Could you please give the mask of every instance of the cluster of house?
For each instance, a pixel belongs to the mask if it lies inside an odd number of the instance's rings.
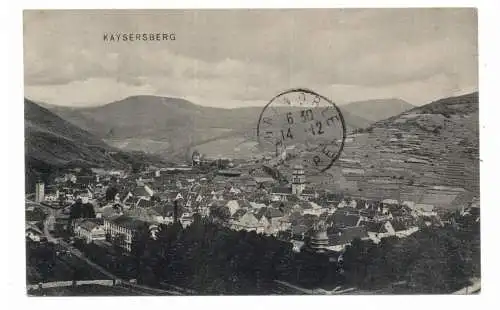
[[[178,221],[186,228],[193,222],[195,214],[209,218],[233,230],[253,231],[260,234],[273,235],[292,242],[295,250],[300,251],[308,242],[317,251],[327,250],[341,251],[356,238],[378,242],[383,238],[394,236],[403,238],[417,231],[423,225],[443,225],[434,206],[406,201],[402,202],[392,199],[373,201],[362,199],[349,199],[335,194],[317,190],[307,186],[304,170],[301,166],[294,166],[290,184],[282,184],[265,172],[254,168],[247,174],[230,170],[202,171],[195,164],[188,166],[150,170],[134,175],[128,175],[122,172],[98,172],[84,178],[69,174],[60,179],[55,200],[60,200],[61,194],[68,203],[79,199],[94,204],[96,219],[79,219],[71,224],[75,235],[89,242],[106,240],[106,235],[118,241],[124,249],[130,251],[133,237],[140,227],[147,226],[154,237],[160,224],[168,224]],[[113,198],[106,197],[106,190],[113,186],[117,191]],[[462,212],[475,212],[468,209]],[[45,194],[45,201],[50,195]]]

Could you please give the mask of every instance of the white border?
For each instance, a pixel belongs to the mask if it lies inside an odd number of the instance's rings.
[[[400,1],[339,1],[294,1],[241,1],[237,4],[224,1],[184,1],[180,2],[152,1],[106,1],[86,1],[81,3],[47,0],[42,2],[36,1],[15,1],[7,8],[2,9],[2,67],[2,114],[2,165],[2,211],[2,264],[5,277],[0,281],[2,297],[7,296],[3,306],[37,309],[52,309],[56,307],[69,307],[76,309],[115,308],[113,309],[154,307],[161,308],[213,308],[266,309],[327,307],[345,309],[354,307],[419,309],[425,308],[471,309],[499,305],[495,294],[498,288],[498,232],[499,206],[495,205],[496,176],[495,172],[499,171],[496,160],[500,158],[495,151],[499,131],[496,109],[498,100],[498,81],[495,73],[500,72],[498,62],[500,52],[496,45],[498,38],[498,1],[415,1],[411,3]],[[24,153],[22,56],[22,9],[122,8],[220,8],[224,7],[243,8],[260,7],[264,8],[295,7],[358,7],[479,7],[480,100],[481,174],[482,232],[482,293],[478,296],[464,296],[446,297],[440,296],[410,297],[406,296],[306,297],[236,297],[170,298],[27,298],[25,293],[24,238],[21,230],[24,225],[24,203],[21,199],[24,195],[23,185]]]

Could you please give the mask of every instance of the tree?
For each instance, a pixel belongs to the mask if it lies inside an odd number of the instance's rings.
[[[75,203],[70,207],[70,220],[75,220],[73,219],[81,218],[82,208],[83,206],[82,201],[81,199],[77,199]]]
[[[114,201],[115,197],[118,192],[118,189],[114,186],[109,186],[106,190],[105,197],[107,202],[108,201]]]
[[[95,218],[96,216],[95,212],[94,207],[91,203],[87,203],[82,205],[80,217],[85,218]]]

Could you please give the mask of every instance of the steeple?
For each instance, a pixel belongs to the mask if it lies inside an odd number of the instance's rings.
[[[315,223],[311,231],[311,234],[308,246],[308,248],[314,252],[319,253],[325,252],[327,247],[329,246],[329,239],[327,233],[327,226],[325,222],[324,221],[320,221],[316,223]]]
[[[41,202],[45,200],[45,186],[44,182],[39,179],[38,179],[36,183],[35,190],[35,201],[37,202]]]
[[[300,196],[305,188],[305,175],[304,171],[303,166],[299,165],[295,165],[293,170],[292,181],[292,193],[298,196]]]

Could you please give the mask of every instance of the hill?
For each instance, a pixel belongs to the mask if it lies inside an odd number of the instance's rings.
[[[159,161],[159,159],[146,157],[142,154],[129,154],[111,147],[99,138],[59,117],[47,109],[40,106],[26,98],[24,102],[26,181],[27,189],[31,188],[36,178],[46,178],[59,169],[74,167],[127,167],[143,160]]]
[[[184,99],[152,96],[133,96],[100,107],[84,108],[52,107],[51,110],[63,118],[103,139],[108,143],[119,148],[129,150],[143,150],[148,152],[172,155],[184,154],[191,147],[216,141],[224,144],[226,140],[255,141],[256,129],[258,118],[262,109],[261,107],[252,107],[232,109],[213,108],[197,105]],[[371,122],[345,111],[344,117],[350,129],[367,127]],[[282,108],[284,113],[291,108]]]
[[[331,173],[335,180],[340,180],[338,186],[344,188],[353,194],[366,197],[381,197],[414,201],[436,205],[449,206],[464,200],[463,197],[479,195],[479,119],[478,115],[479,101],[478,92],[465,95],[441,99],[420,107],[416,107],[403,113],[375,123],[363,130],[359,130],[347,140],[342,156]]]
[[[390,98],[387,99],[380,99],[360,101],[353,102],[342,106],[343,109],[355,115],[357,115],[367,120],[374,122],[386,119],[392,116],[398,115],[415,107],[402,99]]]

